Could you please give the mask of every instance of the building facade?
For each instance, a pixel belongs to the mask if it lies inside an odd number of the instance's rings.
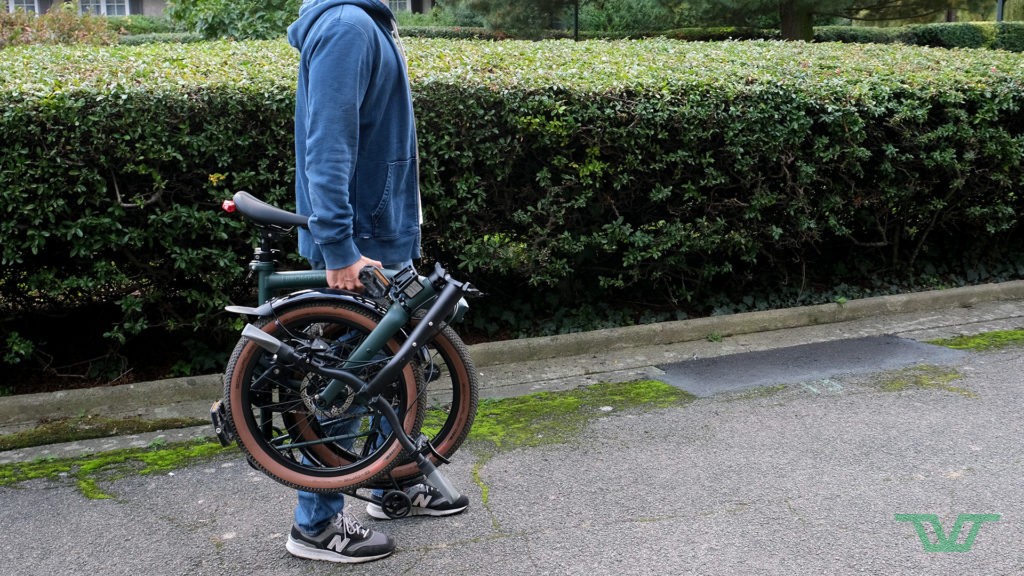
[[[400,12],[402,11],[418,13],[429,13],[433,7],[435,1],[431,0],[388,0],[389,7],[395,12]]]
[[[80,10],[85,13],[108,16],[127,16],[132,15],[157,16],[162,15],[166,7],[166,0],[79,0]],[[47,12],[54,4],[58,4],[62,0],[0,0],[6,4],[7,11],[12,12],[19,10],[32,13],[41,14]]]
[[[80,10],[84,13],[90,13],[107,16],[127,16],[132,15],[159,16],[163,14],[166,7],[166,0],[79,0]],[[47,12],[54,3],[58,3],[62,0],[0,0],[6,4],[7,11],[12,12],[19,10],[32,13],[41,14]],[[429,13],[434,5],[433,0],[388,0],[389,5],[394,12],[402,11],[418,13]]]

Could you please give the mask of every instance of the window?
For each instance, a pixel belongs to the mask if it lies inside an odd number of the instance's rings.
[[[80,0],[79,5],[82,13],[91,13],[96,15],[117,16],[125,16],[129,15],[128,0]]]
[[[36,0],[6,0],[7,7],[9,12],[13,12],[19,10],[31,13],[37,13],[39,12]]]
[[[389,7],[391,8],[393,12],[406,11],[410,11],[410,0],[388,0]]]
[[[96,14],[97,15],[102,14],[102,6],[103,2],[100,0],[80,0],[79,4],[80,10],[83,14],[88,13]]]
[[[128,0],[106,0],[106,15],[111,16],[127,16],[129,11],[128,8]]]

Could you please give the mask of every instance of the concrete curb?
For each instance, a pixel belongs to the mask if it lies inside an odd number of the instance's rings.
[[[206,375],[114,386],[71,390],[58,392],[10,396],[0,398],[0,433],[10,433],[33,427],[41,421],[75,417],[99,415],[112,418],[143,417],[147,419],[178,418],[185,414],[207,414],[211,403],[222,395],[221,375]]]
[[[474,363],[479,367],[585,354],[600,350],[606,351],[645,346],[671,344],[704,339],[714,334],[722,337],[855,320],[869,317],[971,306],[977,303],[1024,299],[1024,280],[1003,283],[867,298],[849,302],[754,312],[600,330],[590,332],[480,344],[471,347]]]
[[[713,335],[722,337],[833,323],[887,315],[966,307],[981,303],[1024,299],[1024,280],[1001,283],[854,300],[840,304],[830,304],[755,312],[601,330],[571,334],[487,343],[471,346],[470,351],[478,368],[641,347],[703,340]],[[35,426],[40,420],[90,415],[117,417],[141,416],[150,419],[190,414],[205,415],[211,403],[222,395],[221,376],[217,374],[63,392],[0,397],[0,433],[8,433]]]

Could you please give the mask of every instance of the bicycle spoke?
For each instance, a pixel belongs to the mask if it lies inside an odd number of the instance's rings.
[[[300,400],[289,400],[285,401],[273,402],[265,404],[253,404],[254,408],[258,408],[262,410],[266,410],[271,412],[278,413],[293,412],[297,410],[301,410],[305,408],[304,403]]]
[[[280,379],[275,378],[274,370],[275,366],[272,364],[263,371],[259,377],[255,379],[249,387],[252,392],[262,393],[271,390],[275,386],[283,388],[291,392],[297,393],[300,389],[301,383],[294,383],[287,379]]]

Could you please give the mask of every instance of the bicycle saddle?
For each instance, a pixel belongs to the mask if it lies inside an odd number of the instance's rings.
[[[233,196],[233,201],[237,210],[258,224],[291,227],[308,227],[308,217],[283,210],[260,200],[245,191],[238,191]]]

